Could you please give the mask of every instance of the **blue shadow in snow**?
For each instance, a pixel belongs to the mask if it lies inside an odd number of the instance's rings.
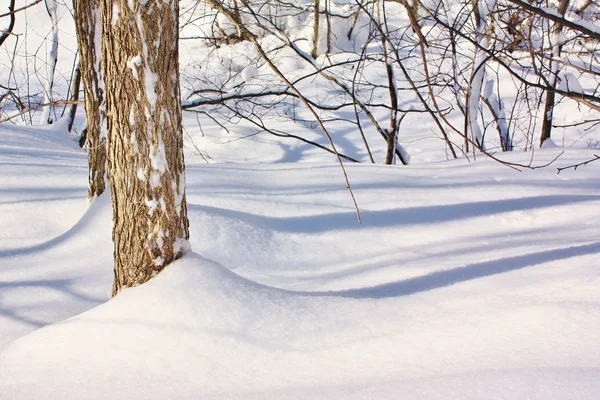
[[[63,233],[53,238],[41,243],[24,247],[14,248],[4,250],[0,250],[0,258],[9,257],[22,256],[42,251],[48,250],[65,242],[77,236],[85,233],[88,228],[96,222],[95,219],[99,219],[103,217],[96,215],[101,211],[102,207],[106,207],[109,203],[109,196],[101,196],[100,198],[94,199],[82,216],[73,226]]]
[[[73,283],[73,279],[50,279],[48,280],[31,280],[6,282],[0,281],[0,294],[6,289],[15,288],[25,289],[26,288],[47,289],[55,291],[84,302],[95,304],[99,304],[105,301],[105,299],[93,298],[77,292],[72,287]],[[10,319],[38,328],[47,325],[48,321],[38,320],[19,313],[18,310],[4,306],[0,302],[0,314]]]
[[[354,212],[346,212],[329,214],[279,218],[259,215],[209,206],[192,204],[188,204],[188,209],[193,212],[198,211],[221,216],[226,218],[237,219],[252,225],[284,232],[299,232],[304,233],[332,231],[330,230],[364,227],[385,227],[446,222],[509,212],[531,210],[600,200],[600,196],[594,195],[549,195],[523,198],[486,201],[445,205],[404,208],[380,211],[361,210],[362,225],[356,224],[356,216]]]
[[[341,297],[378,299],[410,295],[453,285],[458,283],[525,268],[558,260],[563,260],[578,256],[600,253],[600,242],[544,251],[472,264],[462,267],[440,271],[409,279],[370,287],[331,292],[311,292],[309,294]]]

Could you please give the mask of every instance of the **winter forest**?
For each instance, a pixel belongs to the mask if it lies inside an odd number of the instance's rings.
[[[20,399],[597,399],[600,392],[600,63],[600,4],[591,0],[1,0],[0,19],[0,399]]]

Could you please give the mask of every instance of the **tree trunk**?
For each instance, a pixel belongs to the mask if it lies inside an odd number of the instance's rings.
[[[178,0],[153,1],[141,0],[102,0],[102,62],[105,80],[108,130],[108,175],[113,207],[114,272],[113,296],[123,288],[142,284],[158,273],[168,264],[182,255],[187,246],[189,236],[186,204],[181,107],[178,66]]]
[[[465,152],[469,152],[469,137],[473,144],[473,155],[477,148],[485,150],[483,133],[478,122],[480,98],[482,95],[482,91],[486,78],[486,69],[487,55],[485,50],[488,46],[489,42],[489,30],[488,15],[495,7],[496,3],[495,1],[482,7],[479,0],[472,0],[473,9],[476,25],[475,37],[477,45],[474,51],[472,72],[470,81],[467,90],[465,110]]]
[[[326,54],[330,54],[332,50],[332,34],[333,36],[332,29],[331,14],[330,9],[331,7],[330,0],[326,0],[325,4],[325,8],[324,13],[325,11],[326,29],[326,44],[327,42],[326,50]]]
[[[68,126],[67,128],[68,132],[72,132],[73,127],[78,106],[79,95],[81,82],[81,72],[79,64],[75,70],[73,78],[72,77],[70,92],[71,90],[71,97],[70,99],[73,103],[69,107],[68,122]]]
[[[44,95],[43,104],[48,104],[42,108],[41,124],[52,124],[53,120],[52,113],[54,108],[51,104],[53,101],[54,76],[56,67],[58,52],[58,14],[56,0],[45,0],[45,3],[48,14],[52,22],[52,31],[50,49],[47,56],[46,79],[44,90]]]
[[[74,7],[76,27],[80,57],[80,69],[84,86],[84,95],[87,126],[85,133],[88,146],[89,186],[88,194],[90,199],[100,195],[105,191],[106,156],[105,107],[103,84],[100,63],[100,56],[96,50],[100,43],[96,43],[100,36],[100,5],[99,0],[74,0]]]
[[[318,57],[318,48],[320,37],[319,39],[320,11],[320,0],[314,0],[314,14],[313,35],[313,39],[311,55],[314,60]]]
[[[387,27],[385,3],[382,1],[377,9],[377,15],[380,27],[382,51],[385,58],[386,68],[386,73],[388,80],[388,90],[390,98],[390,121],[389,128],[384,131],[386,135],[387,147],[385,165],[396,165],[396,155],[404,165],[408,165],[408,160],[404,158],[405,151],[400,151],[398,140],[399,127],[398,114],[398,90],[396,84],[396,80],[392,60],[389,55],[388,48],[389,34]]]
[[[555,90],[558,79],[559,66],[556,59],[560,59],[562,47],[562,43],[559,43],[562,26],[560,23],[554,23],[550,37],[552,52],[552,56],[550,62],[550,66],[549,87],[546,91],[546,98],[544,110],[540,141],[540,147],[543,145],[544,141],[551,137],[553,115],[553,111],[555,103]],[[567,10],[569,4],[569,0],[561,0],[557,12],[563,17]]]

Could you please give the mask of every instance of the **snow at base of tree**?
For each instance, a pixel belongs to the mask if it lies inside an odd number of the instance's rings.
[[[541,144],[541,148],[544,149],[553,149],[558,147],[554,141],[550,138],[548,138]]]

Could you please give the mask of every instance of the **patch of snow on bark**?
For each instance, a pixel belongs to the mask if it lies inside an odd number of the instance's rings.
[[[154,259],[153,258],[153,262],[155,266],[160,266],[164,265],[164,258],[162,257],[158,257]]]
[[[156,73],[152,72],[148,65],[144,68],[144,80],[146,92],[146,96],[149,103],[151,107],[152,112],[156,111],[155,110],[156,102],[157,98],[156,93],[156,86],[158,83],[158,77]]]
[[[150,152],[149,156],[152,168],[162,174],[167,170],[167,162],[165,152],[164,144],[159,135],[159,144],[155,147],[151,146]]]
[[[130,108],[129,119],[129,123],[131,126],[135,126],[135,108],[132,104]]]
[[[131,135],[130,140],[131,144],[132,144],[134,156],[139,154],[139,149],[135,132],[134,131]]]
[[[158,203],[156,199],[154,198],[150,199],[146,199],[145,203],[149,210],[148,211],[150,217],[152,216],[158,205]]]
[[[128,67],[131,71],[133,76],[135,80],[139,79],[138,71],[137,68],[141,66],[142,62],[142,59],[140,55],[137,55],[133,57],[126,63],[127,69]]]
[[[177,238],[174,243],[173,246],[173,251],[175,254],[182,253],[186,253],[190,251],[191,249],[191,245],[189,241],[189,240],[182,238]]]
[[[159,172],[157,171],[152,171],[150,175],[150,180],[149,180],[151,188],[157,188],[161,186],[160,178],[161,176]]]
[[[120,9],[118,3],[114,2],[113,1],[112,9],[112,13],[111,24],[113,27],[117,24],[120,14]],[[99,54],[101,53],[96,53]]]
[[[179,183],[178,185],[174,178],[172,182],[172,187],[176,196],[175,197],[175,210],[179,218],[181,212],[181,208],[185,194],[186,181],[185,172],[182,172],[179,177]]]

